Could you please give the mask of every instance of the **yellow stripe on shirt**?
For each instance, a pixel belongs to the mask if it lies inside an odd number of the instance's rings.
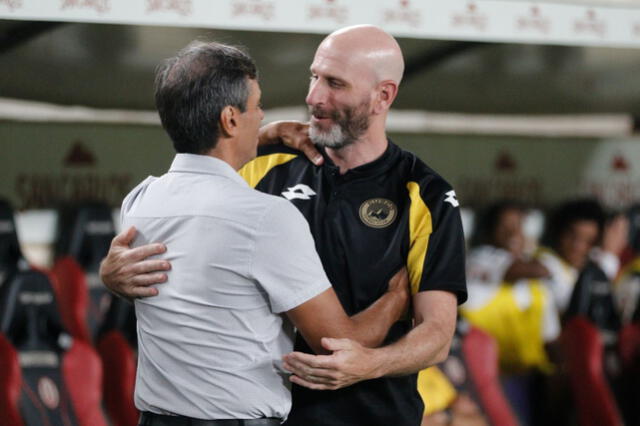
[[[252,188],[255,188],[268,172],[275,167],[287,163],[298,156],[295,154],[276,153],[257,157],[243,166],[238,172]]]
[[[416,294],[418,292],[423,270],[424,263],[428,247],[429,237],[432,231],[432,219],[430,211],[424,202],[420,194],[420,188],[418,183],[410,181],[406,185],[409,192],[409,196],[411,201],[409,216],[410,246],[407,263],[412,294]]]

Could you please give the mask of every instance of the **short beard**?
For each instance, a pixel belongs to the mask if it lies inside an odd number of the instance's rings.
[[[340,111],[336,110],[331,112],[330,117],[334,122],[331,126],[329,130],[321,130],[312,124],[309,129],[309,137],[314,144],[335,149],[340,149],[350,145],[356,141],[368,130],[370,123],[369,102],[364,102],[355,107],[348,107]],[[310,113],[321,112],[321,109],[310,107]]]

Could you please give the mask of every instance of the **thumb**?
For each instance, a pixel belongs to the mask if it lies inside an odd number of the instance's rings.
[[[321,344],[326,350],[333,351],[349,349],[351,346],[351,340],[344,338],[341,339],[324,337],[321,340]]]
[[[115,236],[112,242],[112,246],[129,246],[137,234],[137,230],[134,226],[130,226],[130,227],[122,232]]]
[[[317,166],[321,165],[324,159],[321,154],[312,142],[307,139],[302,144],[301,149],[304,153],[307,158]]]

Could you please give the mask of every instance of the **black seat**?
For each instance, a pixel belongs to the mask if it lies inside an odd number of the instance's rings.
[[[6,200],[0,199],[0,286],[13,274],[22,258],[22,255],[17,235],[13,210],[10,205]]]
[[[60,209],[58,222],[53,272],[60,284],[60,301],[65,322],[76,337],[90,340],[94,339],[109,308],[112,299],[111,295],[102,284],[98,275],[100,262],[107,253],[115,233],[110,206],[99,203],[88,203],[80,206],[68,206]],[[88,291],[88,298],[82,295]]]
[[[0,290],[0,331],[4,344],[0,353],[3,368],[18,372],[18,379],[4,385],[13,387],[13,391],[3,395],[20,394],[17,400],[4,400],[0,404],[4,408],[14,406],[12,412],[19,412],[22,421],[26,426],[47,424],[54,425],[105,425],[100,408],[101,392],[100,385],[102,372],[99,359],[93,350],[84,342],[74,341],[64,328],[59,313],[54,290],[48,276],[40,271],[19,268]]]
[[[589,262],[582,271],[577,281],[572,294],[568,308],[565,314],[565,320],[578,315],[586,317],[592,323],[602,332],[605,334],[605,344],[608,344],[607,339],[612,338],[619,332],[621,325],[620,318],[615,306],[612,289],[612,285],[605,273],[595,262]]]

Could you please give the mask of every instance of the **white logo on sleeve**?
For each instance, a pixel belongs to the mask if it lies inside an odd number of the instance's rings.
[[[294,186],[287,188],[287,191],[282,192],[282,196],[289,200],[297,199],[308,200],[316,194],[310,187],[304,184],[298,184]]]
[[[450,190],[452,191],[448,191],[445,195],[447,196],[444,201],[450,203],[453,207],[457,207],[459,206],[459,202],[456,197],[456,194],[454,190]]]

